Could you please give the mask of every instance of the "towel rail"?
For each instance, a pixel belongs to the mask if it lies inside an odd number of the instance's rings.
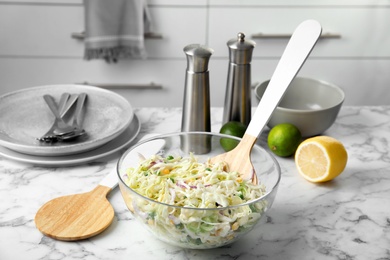
[[[163,39],[163,36],[161,35],[162,34],[151,32],[144,34],[145,39]],[[71,32],[71,37],[75,39],[82,40],[86,39],[85,38],[85,32],[73,32],[72,34]]]
[[[251,37],[253,39],[284,39],[291,38],[292,34],[271,34],[259,33],[255,33],[257,34],[252,34]],[[322,35],[318,38],[323,39],[336,39],[341,38],[341,35],[337,33],[322,33]]]
[[[76,83],[76,84],[83,85],[87,85],[94,86],[106,89],[149,89],[147,90],[154,89],[159,89],[157,90],[163,89],[163,86],[161,84],[157,84],[153,82],[152,82],[148,84],[132,84],[112,83],[114,84],[108,83],[96,83],[84,81],[85,82],[80,83]]]

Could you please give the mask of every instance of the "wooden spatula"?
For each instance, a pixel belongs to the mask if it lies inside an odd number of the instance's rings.
[[[103,179],[96,188],[89,192],[59,197],[49,201],[42,206],[36,214],[35,219],[36,227],[45,235],[58,240],[71,241],[85,239],[98,234],[105,230],[112,222],[114,217],[114,210],[106,197],[109,192],[118,185],[118,179],[117,172],[115,167],[112,172]],[[164,140],[158,139],[149,142],[137,150],[137,152],[147,157],[157,153],[165,144]],[[148,135],[150,138],[152,135]]]
[[[118,184],[118,179],[115,168],[106,178],[102,180],[96,188],[89,192],[59,197],[49,201],[40,208],[36,214],[35,219],[36,227],[45,235],[60,240],[69,241],[85,239],[100,233],[106,229],[112,222],[114,217],[114,210],[105,196]]]
[[[297,27],[288,43],[286,48],[277,66],[265,92],[256,110],[240,143],[233,150],[210,159],[212,163],[224,161],[228,163],[230,171],[236,171],[240,173],[244,179],[252,179],[253,183],[258,183],[253,166],[250,159],[251,150],[258,137],[268,122],[273,112],[282,98],[287,88],[302,66],[316,43],[322,31],[321,25],[316,20],[308,20],[303,22]]]

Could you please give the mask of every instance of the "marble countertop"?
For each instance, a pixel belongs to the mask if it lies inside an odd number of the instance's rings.
[[[273,206],[267,213],[266,224],[258,226],[248,235],[235,243],[221,248],[209,250],[190,250],[173,247],[157,240],[136,223],[124,203],[118,188],[112,191],[107,197],[115,209],[115,219],[111,226],[101,234],[86,240],[74,242],[62,242],[44,236],[35,228],[34,217],[37,210],[48,200],[64,195],[90,191],[111,171],[119,158],[120,152],[114,154],[96,161],[76,166],[60,167],[44,167],[13,161],[0,156],[0,260],[33,259],[229,259],[390,259],[390,106],[383,107],[343,107],[334,125],[323,134],[335,137],[345,145],[349,155],[349,160],[345,171],[333,181],[323,184],[313,184],[303,179],[296,170],[293,158],[277,158],[282,170],[282,180]],[[139,108],[135,110],[142,123],[140,137],[148,133],[163,133],[179,131],[181,120],[181,108]],[[212,131],[219,131],[222,115],[222,108],[212,108]],[[266,130],[259,139],[259,143],[265,148]]]

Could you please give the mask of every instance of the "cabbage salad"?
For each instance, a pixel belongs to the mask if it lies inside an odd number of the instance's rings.
[[[265,194],[265,185],[255,185],[249,180],[243,180],[238,172],[229,172],[227,164],[223,162],[215,164],[198,162],[197,158],[191,154],[189,157],[171,156],[163,157],[159,155],[154,155],[150,158],[142,160],[136,168],[129,168],[126,173],[125,181],[128,186],[139,194],[154,201],[151,201],[134,196],[131,200],[132,205],[128,205],[129,209],[138,217],[142,218],[143,222],[149,226],[150,230],[163,240],[175,245],[186,244],[192,244],[194,248],[203,248],[219,246],[229,243],[235,240],[242,234],[250,230],[257,222],[266,206],[266,201],[262,201],[236,206],[258,198]],[[178,206],[180,207],[171,207],[167,205]]]

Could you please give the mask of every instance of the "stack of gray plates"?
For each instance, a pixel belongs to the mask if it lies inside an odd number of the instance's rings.
[[[63,166],[83,163],[95,160],[111,154],[124,148],[134,140],[140,131],[140,123],[130,103],[123,97],[111,91],[91,86],[79,85],[48,85],[29,88],[7,94],[0,97],[0,155],[14,160],[38,165]],[[87,133],[86,137],[67,142],[44,143],[36,139],[41,136],[50,128],[54,121],[54,117],[42,96],[49,93],[57,102],[64,91],[73,94],[86,93],[87,95],[83,127]]]

